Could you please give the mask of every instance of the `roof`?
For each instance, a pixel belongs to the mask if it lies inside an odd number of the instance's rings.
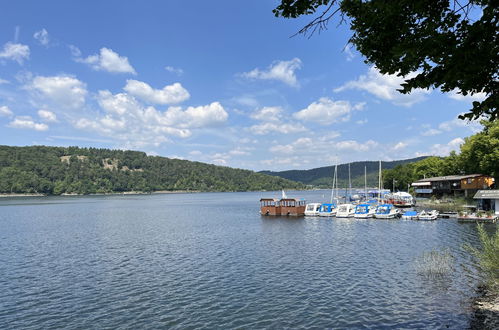
[[[471,178],[486,176],[488,177],[488,175],[478,174],[470,174],[468,175],[456,175],[444,176],[428,178],[421,179],[416,181],[417,182],[421,182],[446,181],[454,181]]]
[[[473,198],[476,199],[499,199],[499,190],[495,189],[497,190],[481,190],[477,191],[477,192]]]
[[[428,181],[420,182],[419,181],[417,182],[412,183],[412,186],[430,186],[431,184],[432,183]]]

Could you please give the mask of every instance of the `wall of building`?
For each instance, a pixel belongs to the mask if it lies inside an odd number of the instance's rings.
[[[481,176],[483,177],[478,177],[466,179],[462,179],[461,182],[461,189],[474,189],[478,190],[483,189],[488,189],[493,183],[493,178],[486,176]]]

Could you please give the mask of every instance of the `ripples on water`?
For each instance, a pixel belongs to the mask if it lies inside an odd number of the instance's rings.
[[[451,219],[432,222],[306,218],[269,218],[258,215],[258,201],[265,193],[213,193],[134,196],[37,198],[0,200],[0,328],[217,328],[466,328],[469,322],[470,312],[468,306],[478,280],[472,261],[462,248],[463,243],[477,244],[476,228],[471,224],[460,224]],[[415,261],[425,251],[448,248],[454,257],[456,271],[443,277],[430,278],[416,274]],[[300,192],[301,196],[317,200],[318,192]]]

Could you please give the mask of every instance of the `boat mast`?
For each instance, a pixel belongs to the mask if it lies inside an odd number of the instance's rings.
[[[379,160],[379,168],[378,185],[378,201],[381,201],[381,160]]]
[[[367,202],[367,166],[365,166],[365,199]]]
[[[350,163],[348,165],[348,169],[349,185],[349,193],[348,191],[349,197],[349,203],[351,200],[351,178]]]
[[[336,172],[336,166],[335,164],[335,169],[333,175],[331,196],[330,203],[332,204],[333,202],[334,192]]]

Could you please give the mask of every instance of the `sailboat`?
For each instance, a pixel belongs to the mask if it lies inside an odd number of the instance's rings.
[[[336,202],[337,198],[335,200],[335,183],[336,185],[336,191],[337,189],[337,165],[336,163],[333,177],[333,181],[331,193],[330,203],[323,203],[320,208],[319,210],[319,214],[318,215],[322,217],[327,217],[336,215],[337,210],[337,206]]]
[[[347,196],[345,196],[345,203],[343,204],[338,205],[338,209],[336,215],[337,218],[344,218],[353,217],[355,212],[355,206],[352,204],[347,202]],[[352,200],[351,199],[351,189],[350,168],[350,164],[348,164],[349,166],[349,182],[348,201]]]

